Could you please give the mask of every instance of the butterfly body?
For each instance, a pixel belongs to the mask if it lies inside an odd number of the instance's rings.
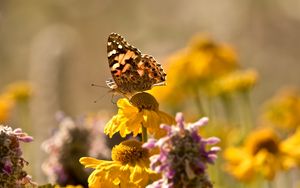
[[[166,75],[163,70],[160,64],[156,62],[153,57],[142,53],[136,48],[131,45],[121,36],[115,33],[111,33],[108,38],[107,51],[109,66],[111,70],[112,78],[106,81],[107,86],[111,88],[115,92],[119,93],[126,96],[131,96],[136,93],[145,91],[150,89],[154,86],[161,85],[165,85],[165,79]]]

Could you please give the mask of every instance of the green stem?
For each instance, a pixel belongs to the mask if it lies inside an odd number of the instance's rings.
[[[224,95],[220,96],[224,108],[227,121],[233,124],[235,123],[235,119],[236,119],[234,111],[234,106],[233,101],[231,97],[232,96],[227,95]]]
[[[245,122],[243,122],[245,126],[244,129],[245,127],[245,132],[248,132],[252,128],[254,124],[253,119],[251,105],[250,98],[250,94],[247,90],[246,92],[242,92],[241,94],[242,98],[242,101],[243,105],[242,103],[243,121]]]
[[[195,103],[199,113],[203,116],[205,116],[205,115],[202,103],[199,92],[197,87],[195,88],[193,88],[194,97]]]
[[[273,185],[271,181],[267,181],[267,188],[273,188]]]
[[[207,100],[206,98],[207,102],[207,113],[204,115],[207,116],[209,119],[209,124],[213,124],[217,122],[214,121],[217,119],[217,112],[215,111],[214,102],[214,98],[212,96],[208,96]]]
[[[31,129],[29,121],[28,107],[26,102],[21,101],[17,103],[17,113],[19,118],[18,121],[20,122],[18,122],[20,126],[21,127],[26,130],[29,131],[27,130]]]
[[[143,143],[147,142],[148,138],[147,132],[147,128],[142,125],[144,124],[141,124],[142,128],[142,141]]]

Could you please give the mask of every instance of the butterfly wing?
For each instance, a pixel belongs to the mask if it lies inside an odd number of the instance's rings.
[[[151,83],[151,86],[156,85],[164,85],[166,76],[166,73],[164,72],[162,67],[161,64],[157,63],[157,61],[151,56],[144,54],[143,53],[141,60],[138,64],[138,72],[141,77],[143,76],[145,81],[148,83]]]
[[[111,33],[108,38],[107,50],[109,65],[113,79],[114,85],[110,80],[108,86],[118,92],[125,94],[132,94],[143,91],[151,89],[153,85],[155,85],[165,81],[165,77],[166,75],[160,65],[155,61],[153,57],[146,55],[142,55],[139,50],[128,43],[126,41],[123,37],[115,33]]]

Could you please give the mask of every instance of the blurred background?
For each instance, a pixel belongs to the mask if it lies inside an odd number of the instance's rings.
[[[184,47],[193,35],[200,33],[205,33],[217,40],[231,45],[237,52],[240,66],[256,69],[259,75],[259,82],[252,94],[254,108],[254,113],[258,113],[257,107],[272,95],[279,88],[285,85],[299,85],[300,57],[300,2],[296,0],[262,0],[258,1],[244,0],[211,1],[203,0],[178,1],[170,0],[135,1],[97,0],[84,1],[74,0],[25,0],[0,0],[0,90],[10,83],[21,80],[29,81],[33,88],[33,97],[28,108],[30,113],[28,121],[30,126],[22,128],[35,138],[35,144],[27,147],[34,147],[35,155],[27,157],[28,161],[36,164],[31,174],[40,182],[46,181],[40,174],[39,165],[42,159],[39,148],[41,143],[49,134],[49,128],[57,125],[54,115],[59,109],[72,116],[76,116],[92,111],[106,110],[115,112],[116,106],[111,103],[111,96],[105,88],[90,87],[92,83],[105,86],[105,80],[111,77],[107,61],[106,46],[108,35],[112,32],[118,33],[125,37],[129,43],[137,47],[144,53],[153,55],[157,61],[164,65],[164,60],[171,54]],[[20,127],[17,122],[12,122],[12,127]],[[97,104],[93,101],[99,98]]]

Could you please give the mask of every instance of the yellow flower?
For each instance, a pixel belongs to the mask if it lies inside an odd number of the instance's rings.
[[[165,124],[174,124],[175,122],[174,118],[158,109],[159,105],[156,100],[153,96],[147,93],[143,92],[144,93],[139,93],[135,95],[129,100],[125,98],[118,100],[117,104],[119,108],[118,113],[106,124],[104,132],[111,137],[116,133],[119,132],[122,137],[124,137],[128,134],[133,133],[133,136],[138,136],[136,135],[142,132],[142,125],[147,129],[149,134],[150,134],[157,138],[161,137],[165,134],[165,130],[160,128],[160,124],[164,123]]]
[[[200,88],[205,88],[206,85],[210,84],[213,80],[234,70],[238,67],[237,58],[233,49],[225,44],[221,44],[212,40],[211,38],[201,35],[197,35],[191,39],[191,41],[187,47],[177,52],[169,57],[166,62],[166,69],[168,73],[168,77],[167,87],[152,90],[151,92],[160,101],[164,101],[167,105],[174,106],[185,101],[187,97],[195,94],[194,91]]]
[[[252,89],[253,88],[257,81],[258,76],[256,71],[252,70],[245,70],[241,71],[235,71],[225,75],[217,79],[211,84],[209,85],[208,90],[210,95],[226,95],[230,94],[234,92],[246,92]]]
[[[9,119],[11,111],[11,109],[12,109],[14,105],[14,101],[10,95],[2,94],[4,95],[0,95],[0,124],[5,122]]]
[[[284,169],[288,169],[296,167],[300,165],[300,128],[297,128],[296,132],[292,135],[283,141],[282,141],[280,145],[280,149],[285,155],[285,159],[283,163],[283,167]]]
[[[5,122],[9,119],[12,109],[15,105],[15,102],[24,101],[28,99],[31,94],[31,89],[27,82],[17,82],[7,86],[2,94],[0,94],[0,124]]]
[[[99,160],[89,157],[82,157],[79,162],[87,168],[93,168],[95,169],[88,178],[89,188],[125,188],[129,187],[136,188],[143,188],[152,181],[156,180],[159,176],[149,169],[150,162],[149,157],[150,156],[148,150],[142,147],[142,143],[136,140],[131,139],[123,142],[112,149],[112,161]]]
[[[18,102],[27,101],[32,95],[32,88],[29,83],[24,81],[19,81],[21,82],[16,82],[9,85],[8,85],[6,89],[6,93],[10,94],[13,98],[14,100]]]
[[[227,161],[227,163],[225,166],[225,170],[240,181],[249,181],[253,179],[254,171],[255,170],[253,166],[253,158],[242,148],[228,147],[224,152],[224,157]]]
[[[202,84],[215,78],[223,75],[237,68],[237,60],[235,52],[231,48],[226,45],[218,43],[214,41],[210,38],[202,35],[197,35],[192,38],[190,43],[187,48],[175,54],[168,62],[175,65],[170,66],[170,70],[168,72],[168,80],[170,76],[174,70],[174,75],[180,83],[191,85],[189,84],[197,85]]]
[[[300,126],[300,93],[298,90],[291,88],[287,89],[283,89],[269,101],[266,104],[264,109],[264,113],[262,119],[281,129],[285,131],[295,130],[296,126]]]
[[[286,151],[283,149],[287,150],[287,143],[282,142],[277,135],[273,130],[268,128],[265,128],[252,133],[246,138],[245,145],[242,147],[231,147],[227,148],[224,152],[224,157],[227,161],[225,168],[227,172],[228,172],[236,178],[242,181],[252,181],[256,174],[262,175],[265,179],[272,180],[275,176],[277,172],[281,170],[285,170],[291,167],[286,165],[291,159],[286,155]]]
[[[219,43],[215,41],[209,37],[201,35],[195,35],[191,40],[189,45],[189,49],[188,56],[186,64],[187,64],[189,69],[197,76],[198,80],[205,80],[214,78],[223,75],[236,69],[238,65],[237,62],[237,58],[235,53],[233,49],[227,45]]]

